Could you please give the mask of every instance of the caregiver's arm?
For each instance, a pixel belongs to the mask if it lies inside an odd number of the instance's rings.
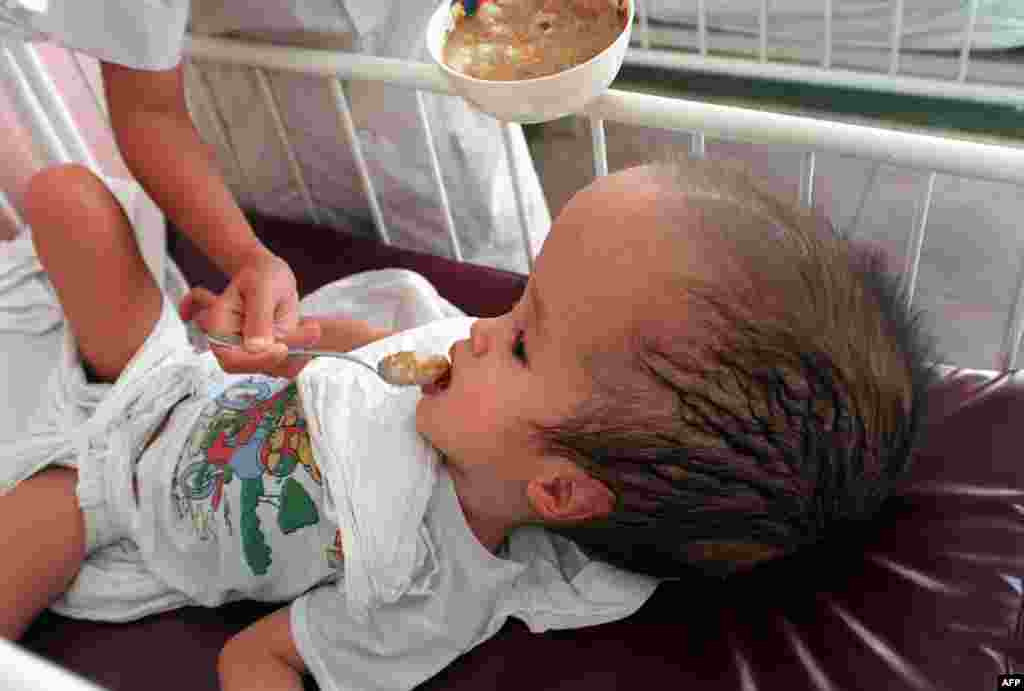
[[[198,136],[185,103],[183,63],[167,71],[137,70],[101,61],[105,91],[110,110],[111,123],[122,155],[130,170],[175,225],[189,236],[222,271],[232,277],[253,256],[269,252],[256,237],[217,170],[213,150]]]
[[[205,255],[232,279],[216,306],[215,312],[241,311],[244,317],[241,332],[250,348],[254,339],[270,343],[280,333],[293,331],[298,324],[298,300],[295,279],[289,266],[260,243],[217,169],[213,150],[201,139],[192,122],[185,100],[183,63],[169,70],[155,71],[137,70],[101,61],[101,66],[113,130],[123,157],[132,173],[172,222],[192,239]],[[226,371],[246,371],[266,365],[263,355],[238,350],[221,361]],[[181,308],[183,319],[191,319],[186,307]]]

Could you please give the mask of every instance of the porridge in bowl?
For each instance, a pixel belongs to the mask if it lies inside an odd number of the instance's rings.
[[[444,63],[452,69],[474,78],[497,81],[523,80],[552,75],[588,61],[609,47],[625,29],[629,14],[626,0],[481,0],[467,3],[477,11],[468,17],[464,3],[457,0],[452,6],[454,25],[443,47]]]

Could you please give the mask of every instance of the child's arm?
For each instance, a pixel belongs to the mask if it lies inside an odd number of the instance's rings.
[[[225,645],[218,658],[218,673],[222,691],[262,689],[303,691],[302,676],[307,669],[296,648],[290,626],[290,607],[286,606],[259,620],[230,639]]]
[[[344,317],[310,317],[302,319],[317,324],[320,330],[320,337],[316,344],[316,349],[344,352],[350,351],[397,333],[392,330],[375,328],[365,321]],[[275,376],[294,379],[313,358],[305,357],[291,357],[284,360],[274,373],[266,372]]]
[[[320,324],[320,339],[316,345],[317,349],[332,350],[346,352],[393,335],[398,332],[390,329],[377,329],[365,321],[344,317],[327,316],[323,317],[314,317],[310,319]]]

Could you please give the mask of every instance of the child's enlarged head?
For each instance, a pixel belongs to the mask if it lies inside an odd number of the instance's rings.
[[[475,323],[473,338],[452,347],[453,375],[449,391],[421,402],[419,428],[446,454],[467,513],[492,509],[531,514],[599,559],[658,577],[677,575],[689,566],[720,575],[824,539],[835,526],[871,516],[907,469],[931,376],[932,343],[879,256],[845,240],[820,218],[767,194],[740,169],[700,160],[637,167],[601,179],[575,196],[555,222],[522,299],[508,315]]]

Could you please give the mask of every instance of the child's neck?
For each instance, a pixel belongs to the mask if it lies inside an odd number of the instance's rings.
[[[463,510],[470,528],[480,543],[491,553],[496,553],[506,538],[508,531],[503,525],[498,525],[495,521],[484,519],[475,518],[463,505]]]
[[[467,524],[478,541],[491,553],[496,553],[498,549],[505,540],[508,534],[515,526],[503,519],[481,513],[474,508],[470,502],[464,500],[464,490],[460,485],[458,472],[450,472],[449,474],[454,486],[454,489]]]

